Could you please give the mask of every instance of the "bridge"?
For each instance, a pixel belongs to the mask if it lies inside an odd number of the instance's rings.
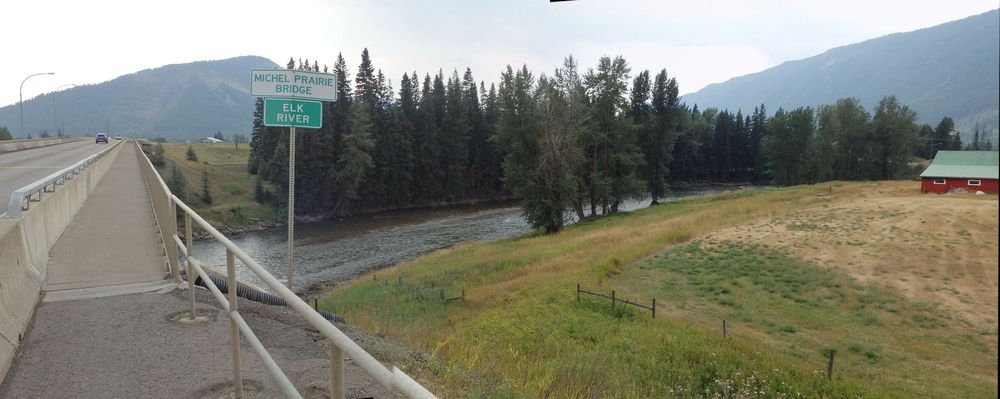
[[[86,139],[61,139],[44,141],[0,142],[0,199],[11,199],[0,211],[0,398],[68,397],[332,397],[385,397],[434,398],[433,394],[395,366],[387,366],[366,351],[326,317],[301,299],[169,191],[137,141],[124,140],[105,145]],[[247,268],[266,284],[273,298],[288,305],[278,308],[237,297],[236,267]],[[193,231],[205,230],[227,253],[226,273],[204,266],[192,250]]]

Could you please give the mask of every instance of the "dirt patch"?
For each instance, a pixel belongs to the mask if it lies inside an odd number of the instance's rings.
[[[889,182],[870,186],[858,192],[839,192],[834,188],[824,201],[795,212],[777,215],[719,231],[708,236],[708,240],[762,244],[796,258],[843,271],[861,281],[895,288],[908,298],[931,304],[955,315],[964,326],[957,326],[988,337],[995,351],[997,342],[998,286],[998,202],[996,196],[920,194],[916,182]]]

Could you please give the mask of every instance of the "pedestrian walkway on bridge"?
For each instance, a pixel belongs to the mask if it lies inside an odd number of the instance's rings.
[[[217,397],[231,392],[232,370],[231,366],[229,320],[215,301],[203,292],[198,293],[199,313],[206,320],[193,325],[177,321],[187,315],[186,295],[170,277],[163,246],[152,211],[149,194],[141,175],[135,145],[127,145],[51,250],[43,299],[24,338],[19,354],[0,388],[0,398],[170,398]],[[269,309],[265,305],[247,304],[245,312],[261,318],[249,318],[267,347],[276,347],[275,360],[294,375],[297,387],[309,398],[311,392],[326,392],[329,362],[316,334],[281,318],[283,310]],[[244,342],[240,350],[244,365],[244,383],[249,397],[276,397],[281,396],[254,352]],[[361,370],[347,365],[350,395],[396,397],[373,383]]]

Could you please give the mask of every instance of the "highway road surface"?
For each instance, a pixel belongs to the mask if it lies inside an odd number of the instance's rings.
[[[83,139],[83,140],[43,147],[0,154],[0,216],[6,212],[11,192],[69,166],[108,147],[108,144],[95,144],[92,139]]]

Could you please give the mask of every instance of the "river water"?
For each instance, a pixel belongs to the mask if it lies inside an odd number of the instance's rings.
[[[498,202],[481,205],[395,211],[312,223],[297,223],[295,227],[294,270],[293,287],[296,292],[302,292],[315,285],[332,284],[344,281],[371,270],[389,266],[407,259],[466,241],[488,241],[521,235],[531,231],[516,202]],[[287,276],[287,230],[283,227],[231,237],[232,241],[284,284]],[[210,240],[196,242],[193,249],[195,257],[221,273],[225,273],[225,248]],[[721,192],[718,188],[702,188],[694,190],[672,191],[665,201],[675,201],[680,198]],[[237,260],[237,278],[260,287],[266,286]],[[624,203],[620,210],[629,211],[649,206],[649,199]]]

